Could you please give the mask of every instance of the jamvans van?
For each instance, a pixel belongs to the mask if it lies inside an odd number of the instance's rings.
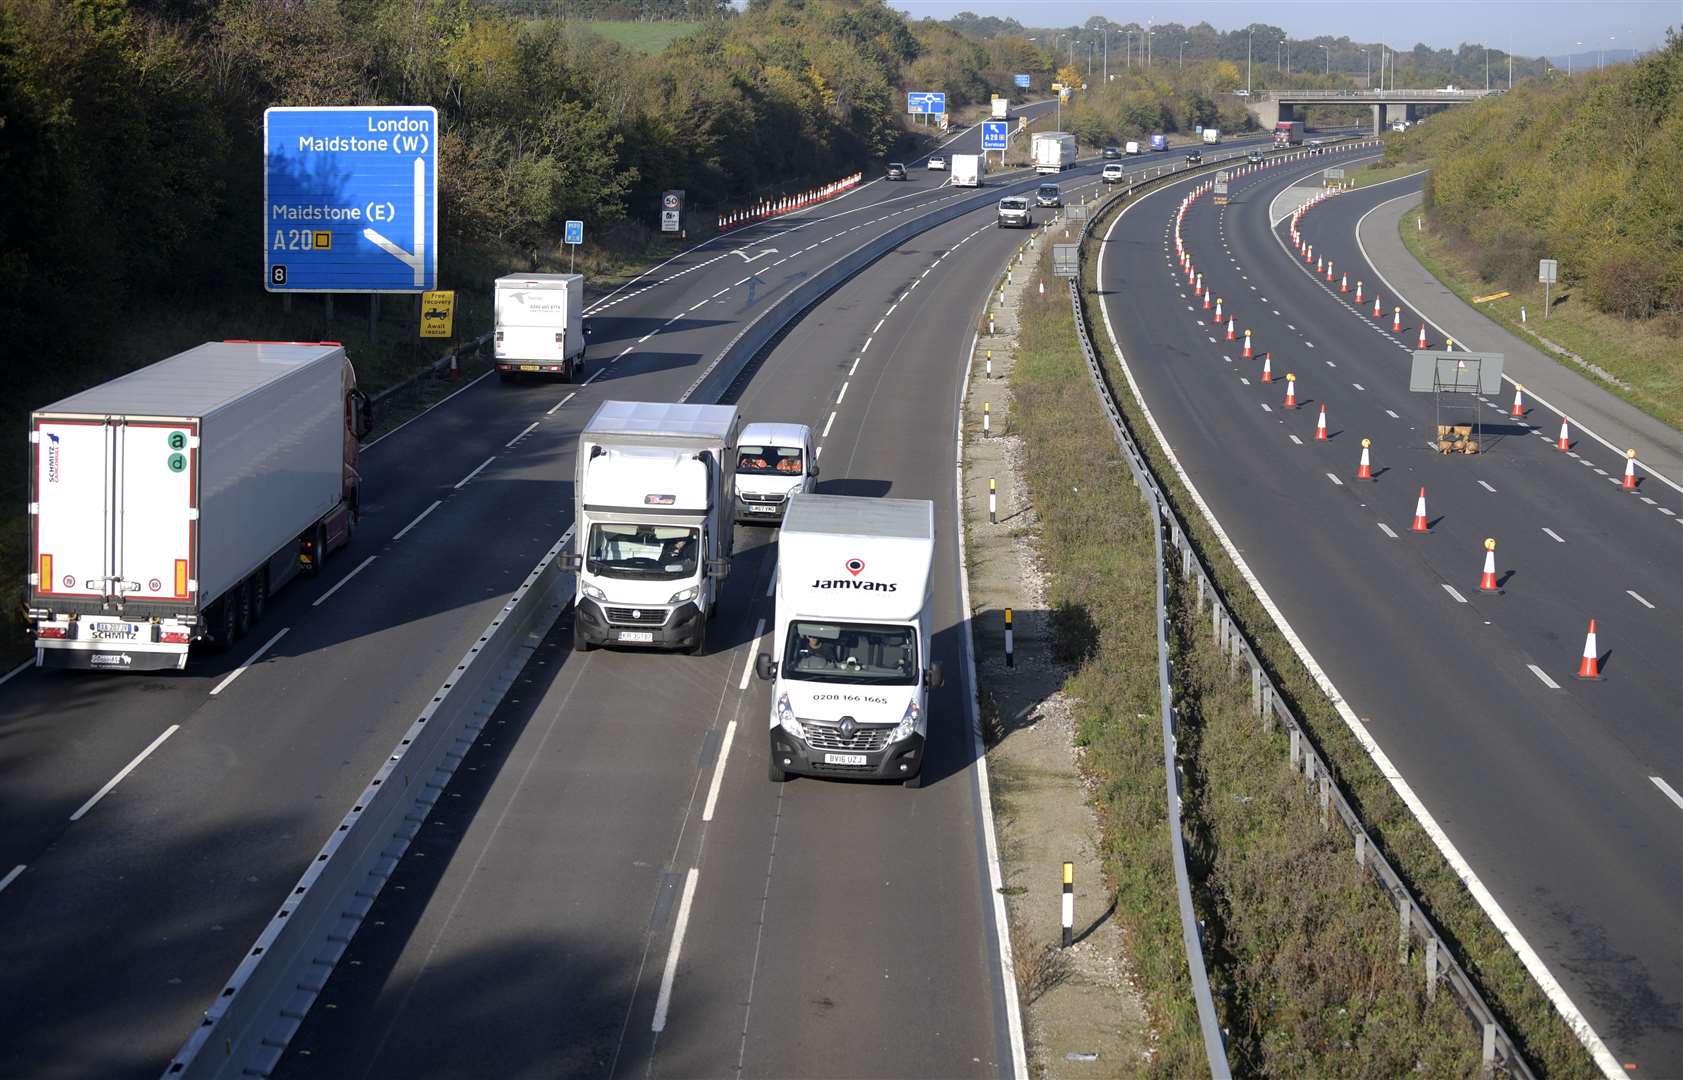
[[[806,425],[787,423],[752,423],[741,428],[736,451],[736,519],[739,523],[776,525],[783,519],[790,497],[813,490],[819,470],[813,455],[812,431]]]

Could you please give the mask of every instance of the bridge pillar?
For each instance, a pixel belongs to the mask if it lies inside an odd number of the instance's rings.
[[[1283,105],[1272,95],[1253,97],[1247,100],[1246,105],[1260,127],[1266,131],[1272,131],[1279,120],[1293,118],[1290,105]]]
[[[1388,127],[1387,106],[1383,103],[1377,103],[1371,106],[1373,117],[1373,135],[1380,136]]]

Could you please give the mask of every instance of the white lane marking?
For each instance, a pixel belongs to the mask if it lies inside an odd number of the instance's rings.
[[[607,371],[607,367],[602,367],[586,379],[579,385],[586,386],[593,382]]]
[[[651,332],[638,339],[638,343],[644,343],[651,339],[659,331],[651,331]]]
[[[364,450],[372,450],[375,444],[385,441],[434,410],[449,404],[456,396],[474,388],[483,380],[491,377],[490,371],[482,371],[470,381],[464,383],[384,434],[361,445]]]
[[[706,305],[711,300],[703,300],[687,310],[692,312]]]
[[[534,421],[513,438],[509,442],[505,444],[505,448],[511,448],[518,442],[538,427],[540,422]]]
[[[454,485],[454,489],[459,490],[474,478],[494,460],[496,455],[492,455],[483,462],[468,474],[460,481]]]
[[[873,329],[872,334],[879,332],[886,319],[886,315],[881,319],[880,319]]]
[[[814,453],[815,460],[821,458],[823,446],[819,444],[819,446],[815,448]]]
[[[874,340],[874,337],[868,337],[861,347],[861,353],[867,350]]]
[[[318,607],[325,602],[378,557],[374,555],[370,555],[313,602],[311,607]]]
[[[1303,446],[1303,440],[1294,435],[1288,435],[1285,437],[1291,440],[1293,446]]]
[[[545,415],[552,415],[575,397],[577,392],[570,392],[567,396],[559,401],[547,411]]]
[[[441,500],[436,500],[392,537],[393,542],[399,540],[420,523],[426,517],[441,505]]]
[[[1565,543],[1564,539],[1552,530],[1551,528],[1543,527],[1542,531],[1553,539],[1559,543]]]
[[[26,864],[18,864],[0,880],[0,891],[4,891],[26,868]]]
[[[755,662],[755,649],[751,647],[746,659],[739,686],[739,691],[745,691],[748,686]],[[756,628],[750,642],[751,646],[757,646],[765,630],[765,617],[760,617],[757,622]],[[708,809],[702,820],[710,820],[712,801],[711,795],[708,802]]]
[[[724,295],[729,292],[729,288],[725,288],[727,289],[722,289],[717,292],[713,295],[714,300],[715,299]]]
[[[1310,348],[1314,348],[1315,346],[1313,342],[1305,340],[1305,345]]]
[[[666,1025],[676,971],[683,940],[690,914],[700,869],[693,867],[688,871],[657,999],[652,1027],[653,1032],[662,1032]]]
[[[1272,411],[1271,406],[1265,403],[1259,403],[1261,407],[1264,411],[1270,412]]]
[[[1397,538],[1397,534],[1386,524],[1382,522],[1381,523],[1377,523],[1380,530],[1384,532],[1388,537],[1393,539]]]
[[[1527,664],[1528,669],[1546,686],[1551,689],[1560,689],[1559,685],[1553,680],[1541,668],[1534,664]]]
[[[1392,410],[1386,409],[1387,415],[1394,419],[1400,419],[1399,415]]]
[[[2,685],[23,672],[34,664],[34,660],[28,660],[23,662],[0,678],[0,685]]]
[[[732,288],[733,287],[738,287],[746,283],[751,280],[752,274],[750,277],[746,277],[733,284]]]
[[[728,722],[702,815],[702,822],[710,822],[713,818],[728,758],[738,724],[733,718]],[[748,676],[752,669],[752,653],[750,660],[744,671],[742,690],[746,689]]]
[[[1648,777],[1679,809],[1683,809],[1683,797],[1662,778],[1657,776]],[[4,888],[5,882],[0,882],[0,889]]]
[[[1650,610],[1655,609],[1655,605],[1648,601],[1642,596],[1633,590],[1626,590],[1627,594]]]
[[[1352,386],[1357,389],[1365,392],[1365,388],[1362,384],[1353,382]]]
[[[69,817],[70,822],[78,821],[164,742],[179,729],[180,724],[172,724],[157,737]],[[9,875],[4,883],[0,883],[1,889],[22,869],[21,865]]]
[[[845,397],[845,395],[850,384],[849,382],[844,382],[836,400],[835,404],[839,405]]]
[[[1492,493],[1496,493],[1496,489],[1487,482],[1481,479],[1476,482],[1486,490]]]
[[[1465,604],[1467,601],[1463,595],[1458,592],[1455,588],[1447,583],[1440,583],[1442,588],[1459,603]]]
[[[1657,505],[1654,499],[1645,496],[1639,496],[1642,502],[1648,505],[1653,506]],[[1547,436],[1542,436],[1548,442]]]
[[[283,627],[259,648],[248,658],[226,676],[209,692],[209,696],[217,696],[229,685],[255,663],[289,631],[290,627]]]
[[[832,411],[827,420],[824,428],[821,434],[821,438],[827,438],[834,420],[838,412]]]
[[[1343,481],[1335,474],[1330,472],[1325,474],[1335,486],[1343,486]]]
[[[634,346],[627,346],[615,359],[617,362],[617,359],[631,353],[634,349]]]
[[[856,372],[862,357],[856,357],[851,367],[850,368],[849,375],[850,379]]]

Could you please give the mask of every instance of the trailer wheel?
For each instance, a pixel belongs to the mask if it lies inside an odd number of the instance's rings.
[[[226,596],[214,607],[213,634],[213,647],[215,652],[222,653],[228,651],[232,646],[237,634],[237,616],[230,596]]]
[[[261,570],[248,581],[248,587],[250,594],[250,618],[253,623],[261,620],[266,609],[267,601],[269,597],[269,588],[266,570]]]
[[[245,636],[253,621],[250,582],[246,581],[233,591],[226,602],[231,603],[235,623],[234,636],[236,640]]]

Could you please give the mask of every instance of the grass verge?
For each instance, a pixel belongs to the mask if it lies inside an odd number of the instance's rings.
[[[1492,924],[1328,700],[1250,588],[1171,467],[1130,390],[1102,326],[1093,275],[1094,258],[1086,261],[1085,291],[1092,338],[1103,358],[1121,410],[1197,549],[1217,581],[1235,617],[1333,771],[1335,779],[1470,976],[1478,985],[1535,1070],[1552,1077],[1591,1077],[1598,1074],[1579,1040]],[[1097,222],[1094,235],[1102,235],[1106,221]]]
[[[1533,284],[1520,293],[1474,306],[1485,316],[1523,339],[1542,339],[1574,354],[1612,376],[1610,380],[1564,357],[1545,343],[1540,350],[1572,371],[1594,379],[1599,385],[1673,428],[1683,430],[1683,363],[1679,362],[1678,323],[1661,317],[1639,322],[1596,311],[1571,288],[1556,288],[1551,292],[1549,318],[1543,321],[1544,297],[1542,284]],[[1415,223],[1422,213],[1418,208],[1404,215],[1399,222],[1401,237],[1408,250],[1436,278],[1465,301],[1497,290],[1499,285],[1480,276],[1468,251],[1428,227],[1422,231]],[[1527,321],[1521,322],[1521,306],[1527,309]]]
[[[1422,171],[1422,166],[1416,163],[1407,163],[1393,166],[1373,165],[1348,170],[1346,175],[1347,181],[1352,187],[1359,188],[1385,182]]]

